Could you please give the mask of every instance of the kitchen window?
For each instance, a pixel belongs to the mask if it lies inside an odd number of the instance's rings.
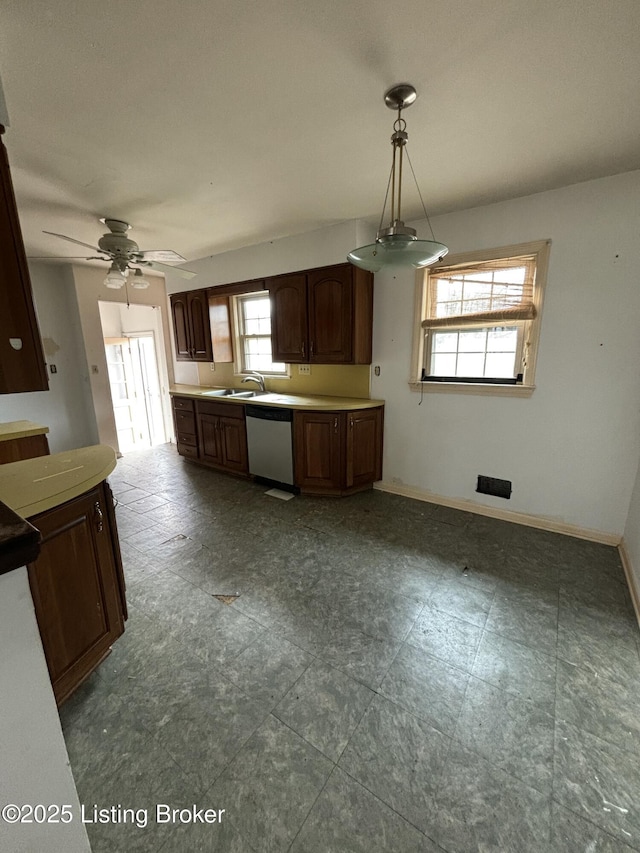
[[[254,293],[235,297],[237,332],[237,345],[238,361],[236,368],[239,373],[254,371],[267,375],[280,376],[288,375],[287,364],[272,361],[270,302],[268,291]]]
[[[415,377],[411,385],[425,390],[468,390],[476,393],[483,390],[495,393],[530,393],[533,389],[542,304],[549,249],[549,240],[477,253],[459,255],[419,273],[414,361]]]

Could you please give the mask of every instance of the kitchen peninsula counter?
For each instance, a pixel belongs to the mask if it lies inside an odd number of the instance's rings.
[[[19,515],[26,519],[67,502],[90,490],[106,479],[116,466],[116,455],[112,448],[103,444],[6,464],[0,467],[0,500]]]

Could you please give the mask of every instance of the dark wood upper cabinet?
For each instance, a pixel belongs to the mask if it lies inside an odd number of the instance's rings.
[[[317,363],[350,363],[353,359],[353,293],[351,265],[340,266],[312,271],[308,275],[309,339],[309,361]]]
[[[347,263],[265,280],[270,294],[273,356],[274,360],[287,363],[350,364],[370,364],[372,356],[373,275]]]
[[[171,303],[174,333],[177,360],[191,360],[191,347],[186,293],[175,294],[170,297]]]
[[[209,362],[213,361],[211,334],[209,322],[209,308],[206,289],[170,295],[176,351],[176,357],[178,361],[196,361]]]
[[[171,300],[177,361],[233,362],[233,343],[230,300],[233,296],[267,289],[270,297],[272,354],[273,362],[333,364],[370,364],[372,358],[373,274],[348,264],[332,266],[172,295]]]
[[[32,290],[10,173],[7,153],[0,135],[0,373],[0,393],[13,393],[48,390],[48,379],[42,344],[34,308]],[[0,134],[4,132],[4,127],[0,124]]]
[[[271,325],[272,357],[274,362],[301,363],[309,361],[308,324],[307,280],[306,274],[293,274],[265,280],[265,285],[269,292],[271,309]]]
[[[209,305],[206,291],[200,290],[187,293],[187,305],[191,331],[191,340],[193,353],[192,358],[196,361],[213,362],[211,333],[209,321]]]

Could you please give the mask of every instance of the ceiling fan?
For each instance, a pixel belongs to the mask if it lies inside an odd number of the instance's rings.
[[[127,234],[131,227],[128,223],[117,219],[104,218],[100,219],[110,230],[99,239],[97,247],[64,235],[46,231],[42,232],[85,247],[99,254],[94,256],[83,256],[83,260],[94,260],[111,261],[111,267],[104,283],[109,287],[122,287],[131,268],[135,270],[133,286],[144,287],[149,285],[143,278],[141,266],[162,271],[170,271],[185,279],[193,278],[197,273],[170,264],[177,262],[182,262],[187,259],[172,250],[156,250],[142,251],[136,242],[129,238]]]

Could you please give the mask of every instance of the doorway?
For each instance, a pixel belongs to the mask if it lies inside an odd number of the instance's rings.
[[[159,361],[157,318],[158,312],[151,306],[133,306],[129,309],[117,303],[100,303],[100,310],[109,383],[119,451],[125,453],[165,443],[167,436],[162,366]]]
[[[166,442],[155,342],[153,332],[141,332],[127,335],[121,339],[105,338],[105,348],[114,414],[120,452],[124,453],[133,450],[146,448]]]

